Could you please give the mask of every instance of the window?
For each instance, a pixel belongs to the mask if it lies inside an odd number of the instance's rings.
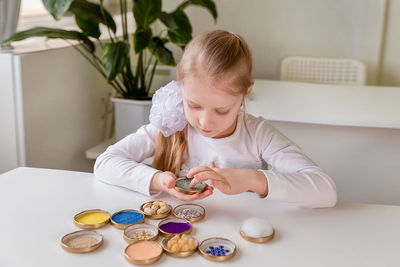
[[[45,9],[43,5],[42,0],[21,0],[20,15],[20,17],[34,17],[48,15],[48,13],[46,9]]]

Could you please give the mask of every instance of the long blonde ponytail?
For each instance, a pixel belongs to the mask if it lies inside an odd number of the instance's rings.
[[[174,173],[178,178],[181,167],[183,163],[183,159],[187,144],[186,138],[187,132],[187,126],[181,131],[179,131],[168,137],[164,137],[162,133],[158,132],[157,136],[155,141],[156,149],[153,162],[152,167],[162,171],[169,171]]]

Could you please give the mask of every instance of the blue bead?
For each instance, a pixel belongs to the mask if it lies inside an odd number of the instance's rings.
[[[230,250],[228,249],[226,250],[224,251],[226,252],[230,252]]]
[[[213,246],[209,246],[210,249],[214,249],[214,247]]]
[[[212,252],[208,250],[208,251],[205,252],[209,254]]]

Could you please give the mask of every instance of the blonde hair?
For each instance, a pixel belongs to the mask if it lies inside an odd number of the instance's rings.
[[[231,85],[229,93],[236,95],[242,94],[246,95],[248,89],[252,84],[252,57],[248,46],[244,39],[239,35],[223,30],[214,30],[197,35],[186,47],[180,61],[177,66],[177,79],[179,84],[183,86],[186,77],[201,70],[205,71],[208,77],[216,80],[229,73],[232,73],[233,78],[230,82]],[[156,138],[156,149],[152,166],[157,169],[164,171],[170,171],[178,176],[183,163],[183,159],[187,144],[186,139],[187,127],[182,131],[177,132],[171,136],[166,138],[159,132]]]

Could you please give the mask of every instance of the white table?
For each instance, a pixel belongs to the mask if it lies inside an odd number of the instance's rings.
[[[331,209],[301,209],[292,206],[260,199],[251,193],[235,196],[226,196],[216,193],[212,197],[196,202],[206,207],[206,218],[202,221],[194,223],[193,235],[201,241],[208,237],[217,236],[228,238],[236,243],[239,252],[233,259],[218,266],[308,266],[340,267],[347,266],[389,266],[398,267],[400,263],[399,245],[400,235],[400,206],[393,206],[341,203]],[[112,212],[127,208],[137,208],[150,198],[131,191],[97,182],[90,173],[28,168],[19,168],[0,175],[0,205],[2,214],[0,222],[0,267],[25,266],[108,266],[132,266],[124,259],[123,251],[127,244],[122,237],[122,231],[110,226],[97,230],[104,235],[105,243],[98,250],[87,254],[74,254],[64,251],[60,245],[60,239],[64,234],[78,230],[72,223],[74,214],[87,209],[100,208]],[[240,223],[250,216],[262,216],[269,219],[276,231],[275,239],[271,242],[263,244],[254,244],[242,239],[239,233]],[[181,259],[163,255],[157,265],[168,266],[207,266],[211,263],[197,253],[187,258]],[[163,195],[162,199],[167,201],[174,206],[182,202]],[[148,220],[154,225],[158,221]]]
[[[296,143],[321,167],[335,180],[338,190],[339,200],[345,202],[359,202],[400,205],[400,174],[398,170],[400,159],[400,87],[340,85],[261,80],[256,80],[253,92],[246,104],[246,108],[249,113],[266,118],[283,133]]]

